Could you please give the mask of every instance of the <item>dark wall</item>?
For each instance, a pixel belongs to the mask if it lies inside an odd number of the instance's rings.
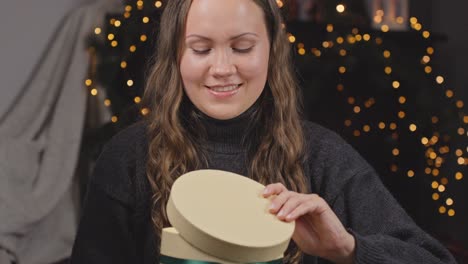
[[[448,1],[434,0],[430,1],[424,0],[410,0],[410,10],[411,16],[416,16],[422,23],[424,27],[434,33],[438,33],[446,35],[448,40],[434,45],[435,51],[435,55],[432,62],[436,73],[445,77],[446,86],[455,91],[455,97],[464,101],[465,105],[464,109],[465,115],[468,113],[467,109],[468,105],[468,1],[464,0],[456,0]],[[450,244],[467,254],[468,250],[468,211],[468,195],[466,194],[468,189],[468,176],[465,169],[464,177],[462,181],[452,185],[451,190],[456,204],[455,208],[457,215],[451,218],[434,214],[433,218],[429,219],[422,225],[440,235],[446,244]],[[468,143],[466,136],[463,142]]]

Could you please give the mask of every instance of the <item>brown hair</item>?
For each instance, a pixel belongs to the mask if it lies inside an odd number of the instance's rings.
[[[168,0],[162,16],[159,31],[155,63],[149,71],[144,98],[144,107],[150,107],[148,134],[150,139],[147,166],[147,176],[153,192],[152,201],[152,219],[158,236],[164,226],[169,226],[165,208],[173,182],[176,178],[185,173],[202,167],[206,162],[204,154],[199,146],[201,138],[190,131],[197,125],[196,113],[184,93],[179,67],[183,44],[181,40],[185,29],[186,18],[191,4],[191,0]],[[263,10],[270,43],[270,51],[267,84],[258,102],[259,107],[255,112],[256,126],[253,140],[257,143],[248,145],[251,158],[248,171],[249,177],[265,184],[281,182],[290,190],[304,193],[308,190],[303,170],[303,149],[304,141],[299,112],[298,88],[292,68],[290,49],[285,32],[280,11],[275,0],[252,0]],[[302,254],[292,242],[284,261],[288,263],[297,263]],[[190,126],[186,125],[190,121]]]

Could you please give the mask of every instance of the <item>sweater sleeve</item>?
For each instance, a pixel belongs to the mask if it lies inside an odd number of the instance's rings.
[[[369,168],[358,173],[348,180],[343,189],[333,204],[335,210],[345,212],[348,229],[355,238],[356,242],[356,252],[355,259],[356,263],[434,263],[457,263],[445,247],[418,227],[384,186],[373,169]]]
[[[309,153],[309,170],[312,192],[316,192],[326,200],[343,224],[354,237],[356,242],[355,255],[355,263],[363,264],[378,263],[405,263],[409,264],[418,263],[432,264],[441,263],[457,263],[446,248],[420,228],[416,224],[400,205],[384,185],[375,171],[355,150],[340,137],[334,133],[316,125],[309,125],[307,132],[310,138],[308,147]]]
[[[130,150],[127,143],[122,144],[122,135],[105,147],[98,160],[94,168],[93,174],[88,185],[81,218],[77,234],[72,252],[71,263],[74,264],[121,264],[135,263],[136,255],[135,240],[131,230],[132,222],[131,217],[133,212],[132,185],[130,179],[130,162],[128,158]]]

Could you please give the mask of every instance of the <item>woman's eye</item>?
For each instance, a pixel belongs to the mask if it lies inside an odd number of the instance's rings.
[[[197,54],[202,55],[207,54],[209,53],[211,49],[192,49],[195,54]]]
[[[233,48],[234,51],[240,53],[247,53],[251,51],[252,49],[252,47],[248,47],[250,48],[243,48],[245,49],[237,48]]]

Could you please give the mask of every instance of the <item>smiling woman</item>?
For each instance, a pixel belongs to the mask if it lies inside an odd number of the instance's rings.
[[[219,119],[229,119],[237,116],[245,111],[257,100],[264,89],[267,77],[270,43],[263,14],[261,8],[252,1],[240,1],[239,3],[230,1],[194,1],[187,16],[185,38],[180,65],[180,69],[185,91],[192,103],[206,115]]]
[[[89,187],[82,219],[73,252],[72,263],[157,263],[160,259],[160,246],[161,231],[169,225],[166,207],[172,185],[182,174],[199,169],[218,169],[244,175],[266,185],[262,196],[270,200],[269,212],[280,221],[295,222],[293,240],[284,254],[283,263],[433,263],[455,263],[446,249],[416,226],[380,181],[374,170],[353,149],[334,133],[313,123],[302,120],[299,114],[297,87],[292,68],[288,44],[276,0],[169,0],[162,17],[155,62],[148,75],[144,106],[152,109],[148,119],[125,130],[108,143],[96,165]]]

